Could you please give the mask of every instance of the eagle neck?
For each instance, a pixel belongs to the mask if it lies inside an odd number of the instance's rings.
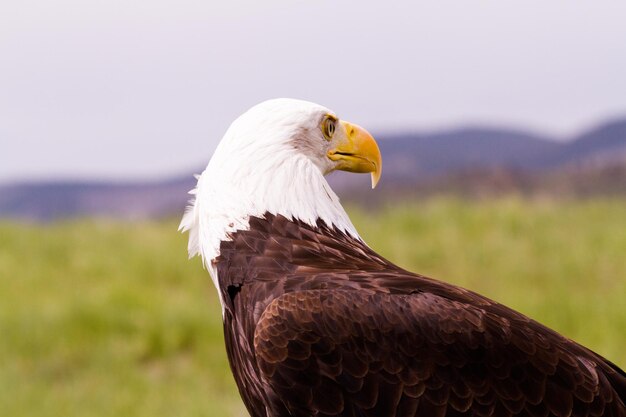
[[[314,227],[321,221],[330,226],[355,238],[360,239],[346,212],[341,205],[338,196],[333,192],[320,169],[308,158],[295,152],[261,153],[250,156],[248,163],[225,165],[213,158],[206,169],[198,179],[197,188],[192,192],[196,197],[182,221],[181,229],[190,231],[189,256],[200,254],[211,273],[215,285],[220,293],[217,272],[211,263],[220,255],[220,246],[223,241],[232,241],[232,236],[235,232],[249,230],[251,217],[262,217],[267,213],[303,222]]]

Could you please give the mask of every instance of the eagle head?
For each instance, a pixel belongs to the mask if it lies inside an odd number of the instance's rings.
[[[372,188],[376,186],[381,174],[382,163],[379,149],[374,139],[365,129],[341,119],[332,111],[320,105],[305,101],[292,99],[272,99],[254,106],[235,120],[228,129],[215,151],[205,171],[199,176],[196,189],[190,192],[195,196],[183,218],[180,229],[189,232],[189,256],[201,254],[207,265],[219,255],[220,242],[229,239],[229,234],[247,228],[250,216],[262,216],[267,213],[284,216],[314,225],[320,220],[331,226],[357,237],[357,233],[335,195],[323,176],[336,170],[371,174]]]

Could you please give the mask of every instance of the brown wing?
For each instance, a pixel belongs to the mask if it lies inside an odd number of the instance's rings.
[[[538,324],[499,305],[486,309],[431,293],[395,294],[348,290],[321,290],[288,293],[275,300],[267,307],[257,325],[254,338],[254,349],[266,392],[275,410],[288,409],[293,416],[512,416],[626,416],[626,409],[618,391],[624,389],[626,378],[596,355]],[[622,385],[615,389],[610,381]]]

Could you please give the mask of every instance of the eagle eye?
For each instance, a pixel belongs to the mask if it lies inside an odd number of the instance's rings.
[[[324,136],[327,140],[331,140],[335,132],[336,128],[337,119],[333,116],[327,115],[324,119],[322,125],[322,129]]]

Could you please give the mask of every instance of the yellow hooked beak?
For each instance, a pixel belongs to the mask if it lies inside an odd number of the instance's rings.
[[[338,140],[337,146],[327,152],[327,157],[333,161],[337,162],[336,169],[358,173],[371,173],[372,188],[375,188],[380,178],[382,170],[382,160],[379,148],[373,137],[364,129],[360,126],[343,121],[339,121],[339,125],[340,129],[335,136]]]

